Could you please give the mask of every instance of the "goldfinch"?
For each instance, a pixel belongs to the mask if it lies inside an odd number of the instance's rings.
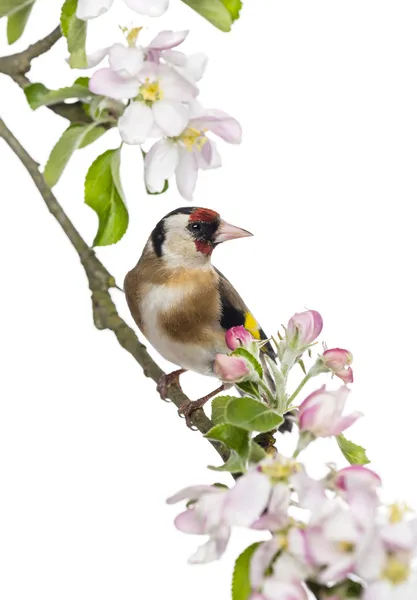
[[[230,352],[225,341],[225,332],[232,327],[242,325],[257,339],[266,340],[266,336],[238,293],[226,278],[211,263],[211,256],[214,248],[224,241],[251,236],[249,232],[226,222],[213,210],[197,207],[183,207],[170,212],[156,225],[147,242],[138,263],[126,276],[124,286],[127,302],[132,315],[140,330],[161,356],[181,368],[164,377],[157,386],[162,398],[166,397],[167,387],[174,382],[178,384],[179,375],[188,370],[213,377],[213,362],[217,354],[226,354]],[[179,409],[185,417],[189,425],[191,413],[225,388],[223,384],[210,394]],[[261,349],[275,359],[275,352],[268,341]]]

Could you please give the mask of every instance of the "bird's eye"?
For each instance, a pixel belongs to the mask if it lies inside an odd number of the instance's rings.
[[[193,223],[191,226],[192,229],[196,231],[200,231],[201,229],[201,224],[197,223]]]

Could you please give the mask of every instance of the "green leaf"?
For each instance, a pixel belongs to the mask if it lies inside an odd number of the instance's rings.
[[[211,470],[219,472],[241,473],[246,471],[246,464],[242,459],[235,451],[231,450],[229,458],[224,465],[217,467],[210,465],[207,467]]]
[[[34,3],[35,0],[0,0],[0,18],[6,16],[11,15]]]
[[[250,436],[248,432],[228,424],[222,423],[214,426],[204,437],[223,443],[230,451],[230,456],[226,463],[219,467],[208,466],[208,468],[217,471],[226,471],[234,473],[241,472],[246,470],[246,463],[248,459],[250,450]]]
[[[242,552],[236,561],[233,573],[232,586],[232,600],[247,600],[251,595],[252,591],[250,579],[250,562],[255,551],[260,544],[260,541],[251,545]]]
[[[273,430],[283,422],[283,417],[279,415],[277,411],[263,403],[254,399],[246,397],[235,398],[228,403],[225,410],[227,423],[249,431],[265,432]]]
[[[76,18],[77,0],[66,0],[62,8],[61,15],[61,30],[63,34],[67,39],[68,50],[70,54],[69,63],[72,68],[84,68],[88,66],[85,48],[87,31],[87,23],[84,21]]]
[[[24,6],[19,10],[13,13],[8,16],[7,29],[7,36],[8,44],[13,44],[20,38],[23,33],[32,10],[34,5],[34,0],[32,2]]]
[[[349,463],[353,465],[365,465],[371,463],[366,454],[366,451],[363,447],[356,444],[347,439],[341,434],[336,436],[337,442],[343,454]]]
[[[241,8],[242,4],[241,0],[183,0],[183,2],[189,6],[215,26],[222,31],[227,32],[231,30],[232,23],[239,17],[239,12]]]
[[[52,150],[44,170],[44,177],[49,187],[53,187],[57,183],[73,153],[78,149],[84,147],[93,142],[105,133],[106,129],[93,123],[89,125],[72,125],[66,129]]]
[[[120,162],[120,149],[106,151],[93,162],[88,171],[85,183],[85,203],[97,213],[99,220],[99,226],[94,242],[94,246],[102,246],[116,243],[122,238],[127,229],[129,217],[124,201],[124,195],[119,176]]]
[[[258,444],[255,441],[251,440],[250,443],[249,461],[253,463],[257,463],[267,457],[267,454],[263,448]]]
[[[214,424],[226,423],[225,413],[225,409],[228,403],[231,399],[236,398],[233,396],[216,396],[212,402],[212,408],[211,419]]]
[[[244,394],[252,396],[259,399],[260,397],[258,387],[255,383],[255,382],[250,381],[246,381],[244,382],[240,382],[236,384],[236,388],[237,386]]]
[[[69,99],[90,98],[93,94],[83,85],[74,83],[74,85],[56,90],[51,90],[42,84],[40,83],[33,83],[25,86],[24,91],[27,100],[31,108],[34,110],[42,106],[48,106],[56,104]]]
[[[247,361],[251,363],[258,375],[262,380],[263,376],[263,370],[261,365],[259,362],[247,349],[242,347],[239,347],[231,353],[234,356],[240,356],[244,357]]]
[[[248,457],[249,453],[249,445],[250,437],[248,432],[238,427],[234,427],[233,425],[222,423],[223,424],[218,424],[211,428],[204,436],[209,439],[224,443],[229,449],[236,451],[245,461]]]

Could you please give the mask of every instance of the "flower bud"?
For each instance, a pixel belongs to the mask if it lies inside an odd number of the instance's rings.
[[[254,339],[244,326],[240,325],[231,328],[226,331],[225,337],[226,343],[229,349],[233,351],[240,347],[244,347],[251,351]]]
[[[287,342],[292,349],[302,349],[307,347],[312,344],[321,333],[323,325],[321,314],[314,310],[309,310],[301,313],[295,313],[288,323],[286,333]]]
[[[334,349],[329,349],[324,352],[322,358],[324,366],[329,369],[346,384],[353,382],[353,371],[350,366],[353,360],[352,354],[347,350],[339,348],[332,348]]]
[[[227,382],[241,382],[250,379],[253,369],[249,362],[242,357],[230,356],[223,354],[217,354],[213,365],[214,374],[221,380]]]

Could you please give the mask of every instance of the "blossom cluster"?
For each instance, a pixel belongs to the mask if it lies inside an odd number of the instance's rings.
[[[215,142],[206,133],[211,132],[228,143],[240,144],[242,134],[240,124],[232,117],[219,109],[205,109],[197,99],[199,93],[198,82],[203,76],[207,63],[207,55],[196,53],[188,56],[176,49],[187,37],[188,31],[162,31],[145,46],[139,46],[138,40],[141,27],[125,31],[126,44],[118,43],[98,51],[88,57],[88,66],[94,67],[107,57],[109,65],[96,71],[92,76],[89,83],[90,90],[94,93],[123,103],[117,126],[124,143],[136,145],[150,144],[145,156],[145,180],[148,190],[152,193],[163,192],[167,180],[175,175],[178,190],[185,199],[192,200],[199,170],[209,170],[221,166],[221,159]]]
[[[220,558],[226,549],[233,528],[237,526],[269,531],[272,537],[251,547],[247,577],[251,588],[250,600],[307,600],[312,590],[320,600],[411,600],[417,598],[417,573],[413,573],[413,562],[417,553],[417,520],[406,505],[384,506],[380,497],[381,478],[356,457],[346,455],[353,464],[338,471],[333,464],[325,466],[325,477],[312,479],[298,456],[317,438],[330,437],[346,440],[341,434],[361,416],[360,412],[343,413],[350,389],[345,385],[353,382],[352,353],[340,348],[325,349],[316,359],[293,394],[286,391],[288,371],[301,361],[305,351],[310,355],[323,326],[323,320],[317,311],[309,310],[292,316],[276,344],[279,365],[269,361],[275,384],[271,385],[260,366],[264,341],[255,340],[244,327],[235,327],[226,332],[226,342],[231,351],[231,355],[218,355],[215,362],[216,373],[224,381],[238,384],[253,399],[245,405],[242,398],[238,400],[243,411],[252,410],[253,403],[266,405],[269,413],[290,414],[297,429],[295,449],[292,456],[285,456],[274,449],[256,461],[249,458],[232,488],[205,485],[186,488],[168,500],[169,504],[187,500],[187,508],[175,518],[175,526],[184,533],[208,536],[208,540],[190,557],[190,563],[206,563]],[[307,381],[324,372],[342,380],[340,389],[329,390],[322,385],[297,404],[297,398]],[[228,413],[227,404],[234,401],[226,397],[222,403],[229,436],[231,427],[238,425],[245,428],[250,419],[242,417],[241,424],[233,411]],[[207,436],[219,440],[218,423]],[[263,431],[255,426],[252,431]]]
[[[410,578],[412,561],[417,551],[417,519],[410,516],[407,508],[397,505],[386,507],[380,504],[378,491],[381,481],[378,475],[364,466],[350,466],[338,471],[330,470],[324,479],[316,480],[308,476],[303,465],[295,459],[278,455],[273,458],[268,457],[240,477],[232,489],[206,486],[189,487],[170,498],[169,503],[188,500],[187,509],[176,517],[175,524],[180,531],[190,534],[209,535],[209,540],[190,557],[190,563],[205,563],[219,558],[225,550],[233,527],[240,526],[272,532],[271,539],[258,544],[250,560],[249,573],[252,590],[251,600],[307,600],[308,581],[314,581],[332,589],[332,600],[348,599],[346,579],[351,576],[362,584],[361,596],[355,596],[364,600],[412,599],[417,597],[417,583]]]

